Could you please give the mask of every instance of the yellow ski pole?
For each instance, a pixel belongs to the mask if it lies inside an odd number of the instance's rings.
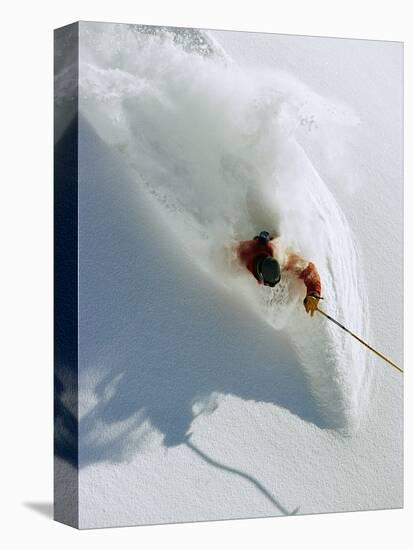
[[[388,358],[382,354],[372,347],[359,337],[344,326],[336,320],[319,308],[317,306],[316,310],[325,317],[334,323],[361,343],[370,350],[389,364],[403,374],[404,371],[397,365]]]

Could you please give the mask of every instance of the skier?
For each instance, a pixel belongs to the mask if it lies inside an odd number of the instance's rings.
[[[296,254],[288,251],[285,255],[280,254],[280,247],[276,240],[273,239],[267,231],[261,231],[259,235],[255,236],[253,240],[243,241],[238,245],[237,253],[240,260],[252,274],[259,283],[268,286],[273,287],[280,282],[282,271],[289,271],[293,273],[304,282],[307,290],[306,296],[303,302],[306,312],[313,316],[317,308],[320,299],[321,285],[319,274],[314,264],[305,260]],[[281,256],[285,256],[280,261],[279,260]]]

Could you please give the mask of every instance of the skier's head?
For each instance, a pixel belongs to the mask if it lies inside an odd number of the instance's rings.
[[[273,287],[280,282],[281,276],[281,271],[279,262],[274,258],[270,256],[265,257],[258,257],[256,265],[256,271],[259,278],[263,283],[264,285],[268,286]]]
[[[259,241],[259,242],[263,244],[267,244],[271,239],[270,235],[268,231],[261,231],[254,239]]]

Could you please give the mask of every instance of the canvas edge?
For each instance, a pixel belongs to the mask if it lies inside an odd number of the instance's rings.
[[[78,441],[78,86],[79,64],[79,26],[77,22],[54,30],[54,520],[78,528],[79,524]]]

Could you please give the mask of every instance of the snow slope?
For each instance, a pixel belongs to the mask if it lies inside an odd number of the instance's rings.
[[[170,225],[171,246],[185,248],[199,267],[210,276],[212,284],[220,283],[244,300],[274,328],[286,330],[292,337],[325,420],[330,426],[349,433],[357,427],[361,412],[367,406],[368,394],[366,381],[368,365],[365,350],[331,327],[321,316],[311,321],[298,304],[304,297],[304,286],[285,273],[277,289],[260,288],[236,261],[235,246],[240,239],[250,238],[264,228],[281,237],[283,246],[292,248],[316,263],[322,277],[324,297],[329,311],[369,340],[368,310],[361,269],[349,227],[336,202],[299,143],[300,125],[304,118],[318,116],[321,124],[339,132],[342,125],[357,125],[357,119],[348,108],[326,100],[292,78],[272,70],[239,67],[214,46],[202,49],[204,33],[180,30],[148,33],[148,27],[89,25],[82,33],[80,76],[81,110],[99,135],[114,149],[119,151],[136,182],[136,192],[150,194],[155,206]],[[116,43],[122,53],[106,48],[107,43]]]
[[[362,265],[384,265],[384,251],[392,250],[393,260],[367,281],[372,313],[372,337],[378,334],[381,349],[400,361],[400,277],[397,264],[401,260],[400,143],[400,45],[375,43],[376,59],[365,42],[315,39],[216,32],[208,34],[204,53],[144,35],[130,32],[129,26],[81,24],[81,110],[79,163],[80,331],[80,526],[91,527],[394,507],[401,506],[401,376],[370,357],[325,320],[306,318],[300,305],[300,289],[265,296],[232,262],[231,244],[267,225],[318,264],[325,286],[326,308],[358,332],[369,336],[369,313]],[[378,141],[369,91],[380,91],[381,106],[391,111],[382,126],[386,140]],[[386,297],[377,304],[377,287],[393,289],[391,328],[387,329]],[[394,87],[380,84],[373,60],[384,74],[394,72]],[[375,218],[365,201],[373,194],[382,233],[376,230]],[[382,238],[373,248],[367,237],[373,232]],[[356,63],[365,81],[351,79]],[[389,202],[386,195],[390,182],[396,184]],[[384,166],[374,161],[387,154],[389,163]],[[373,396],[367,392],[373,366]],[[392,147],[386,146],[387,135],[394,138]],[[278,71],[287,68],[295,78]],[[351,58],[352,65],[336,63]],[[350,78],[351,92],[343,85]]]

